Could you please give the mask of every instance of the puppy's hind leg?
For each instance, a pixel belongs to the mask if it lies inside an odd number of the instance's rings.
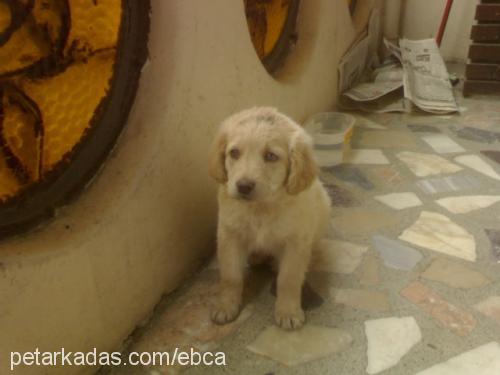
[[[241,305],[244,281],[244,272],[246,261],[246,252],[242,247],[239,241],[231,236],[224,236],[224,239],[220,238],[217,252],[220,270],[220,282],[219,299],[211,313],[211,317],[214,322],[218,324],[226,324],[236,319],[240,311]]]
[[[305,247],[295,243],[290,243],[287,247],[280,261],[277,283],[277,299],[275,307],[275,319],[277,324],[282,328],[288,330],[298,329],[305,323],[305,315],[301,305],[301,297],[302,287],[308,267],[310,258],[310,247]]]

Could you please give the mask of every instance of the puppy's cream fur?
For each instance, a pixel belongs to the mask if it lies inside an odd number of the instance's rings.
[[[220,183],[218,196],[219,210],[217,239],[218,243],[217,251],[220,270],[220,298],[212,314],[212,320],[221,324],[234,320],[240,311],[244,279],[244,270],[249,253],[255,252],[273,255],[278,262],[277,297],[275,308],[275,319],[278,325],[286,329],[294,329],[303,325],[305,318],[301,305],[301,290],[313,250],[324,236],[329,226],[330,214],[330,198],[317,177],[317,168],[313,157],[311,139],[299,125],[273,108],[253,108],[233,115],[223,122],[214,143],[210,163],[210,175]],[[238,187],[243,183],[253,182],[251,194],[242,194]]]

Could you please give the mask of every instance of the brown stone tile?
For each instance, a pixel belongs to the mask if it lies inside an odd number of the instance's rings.
[[[498,164],[500,164],[500,151],[488,150],[483,150],[485,151],[481,151],[481,153]]]
[[[356,289],[337,289],[332,291],[335,303],[336,303],[348,306],[357,309],[372,312],[385,312],[391,310],[391,305],[387,294],[382,292]]]
[[[383,148],[398,149],[411,150],[416,148],[416,144],[414,140],[414,136],[410,133],[403,131],[395,131],[390,130],[386,131],[367,131],[363,132],[360,139],[357,143],[360,148]]]
[[[379,186],[397,186],[401,184],[404,180],[399,170],[393,166],[375,166],[370,169],[369,174],[370,178]]]
[[[466,336],[474,329],[477,323],[473,316],[469,313],[451,304],[434,293],[430,288],[419,282],[413,282],[401,291],[400,294],[425,312],[430,315],[442,326],[460,336]]]
[[[395,226],[400,222],[399,218],[395,215],[377,210],[368,210],[360,208],[349,208],[351,209],[341,211],[337,209],[332,219],[333,229],[341,237],[348,238],[352,236],[357,236],[371,234],[382,228]]]
[[[440,282],[455,288],[469,289],[482,287],[491,283],[491,280],[482,274],[467,267],[457,262],[445,258],[439,257],[433,261],[431,265],[421,274],[422,277],[429,280]]]
[[[247,347],[251,351],[255,353],[272,359],[287,366],[292,366],[316,360],[323,357],[330,356],[347,349],[352,344],[352,336],[347,332],[339,329],[310,325],[306,325],[302,329],[295,331],[285,331],[275,326],[268,327],[260,333],[256,340]]]
[[[376,257],[372,255],[367,255],[359,267],[357,272],[359,276],[359,280],[361,285],[367,286],[371,286],[378,285],[380,282],[379,265]]]

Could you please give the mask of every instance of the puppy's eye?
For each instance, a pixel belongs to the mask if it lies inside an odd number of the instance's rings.
[[[264,160],[267,162],[274,162],[278,160],[280,158],[277,155],[272,152],[268,151],[264,153]]]
[[[231,149],[229,152],[229,154],[231,158],[236,160],[237,159],[240,157],[240,152],[239,150],[235,148],[236,149]]]

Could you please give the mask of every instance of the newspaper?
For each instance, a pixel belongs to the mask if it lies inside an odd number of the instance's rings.
[[[423,110],[430,112],[441,113],[454,112],[458,110],[447,70],[436,43],[434,39],[429,39],[414,41],[405,39],[401,39],[400,44],[402,59],[404,70],[404,94],[406,98],[410,100],[417,106]]]
[[[375,70],[372,74],[372,78],[371,82],[365,82],[354,85],[351,89],[345,91],[343,95],[357,101],[368,101],[377,99],[391,92],[403,87],[404,73],[403,68],[398,64],[390,61]]]
[[[373,64],[377,62],[377,57],[376,50],[380,33],[380,18],[378,10],[375,9],[370,16],[368,29],[357,38],[353,45],[341,60],[339,64],[339,84],[340,92],[343,92],[362,80],[365,72],[371,68]]]
[[[388,112],[411,112],[411,105],[404,100],[403,89],[403,84],[404,72],[401,64],[393,59],[390,59],[373,71],[371,75],[370,82],[364,82],[356,84],[351,88],[345,91],[340,99],[340,103],[343,108],[353,110],[362,110],[368,112],[377,112],[381,113]]]
[[[339,84],[340,92],[343,92],[351,87],[361,80],[363,74],[367,68],[369,37],[362,38],[353,48],[351,48],[341,61],[339,65]]]
[[[341,97],[340,105],[346,110],[360,110],[366,112],[380,113],[397,112],[404,112],[408,113],[412,111],[412,103],[403,97],[402,88],[400,90],[387,94],[375,100],[367,101],[358,101],[345,96]]]
[[[367,36],[359,40],[344,57],[339,66],[340,92],[342,92],[339,104],[346,109],[373,112],[411,112],[414,105],[425,111],[440,114],[454,112],[458,109],[448,77],[448,73],[435,41],[431,39],[412,41],[404,39],[400,40],[400,47],[384,39],[384,44],[391,54],[390,58],[372,72],[367,62],[372,61],[369,56],[370,32]]]
[[[384,44],[387,49],[391,55],[396,57],[401,64],[402,64],[402,58],[400,48],[396,45],[388,40],[384,38]]]

